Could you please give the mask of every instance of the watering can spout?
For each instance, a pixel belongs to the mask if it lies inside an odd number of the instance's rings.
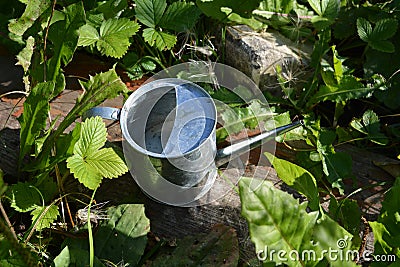
[[[236,155],[238,156],[248,151],[253,148],[257,147],[264,143],[269,141],[279,135],[287,132],[298,127],[299,126],[304,124],[302,120],[299,120],[287,125],[285,125],[249,138],[249,139],[239,142],[227,147],[221,149],[217,151],[215,159],[215,163],[217,167],[218,167],[226,163],[230,160],[232,155]]]

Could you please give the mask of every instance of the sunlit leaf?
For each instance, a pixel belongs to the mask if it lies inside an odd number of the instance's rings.
[[[149,27],[155,28],[160,22],[162,18],[164,12],[167,6],[166,0],[137,0],[135,1],[136,7],[135,6],[136,16],[140,22]]]
[[[31,213],[32,217],[32,223],[35,223],[35,227],[37,231],[50,227],[52,223],[56,220],[59,215],[58,207],[55,205],[51,205],[49,206],[44,206],[46,207],[39,206],[34,209]],[[39,220],[36,222],[34,221]]]
[[[112,148],[100,148],[105,145],[107,133],[104,123],[100,117],[88,118],[85,122],[82,123],[80,137],[74,147],[74,155],[67,159],[67,166],[77,179],[87,187],[93,190],[99,186],[103,177],[110,178],[115,178],[128,171],[127,167],[124,162]]]
[[[46,82],[37,84],[31,91],[28,97],[24,103],[24,111],[19,120],[21,128],[20,135],[20,148],[19,163],[21,164],[24,156],[29,153],[35,141],[35,139],[45,127],[48,114],[50,106],[49,105],[49,100],[50,96],[53,92],[55,86],[54,82]]]
[[[143,39],[151,45],[156,47],[160,50],[170,49],[174,46],[177,41],[177,39],[175,35],[168,34],[168,33],[157,30],[153,28],[147,28],[143,30]]]
[[[202,12],[192,3],[180,2],[174,2],[170,5],[169,5],[162,18],[160,24],[161,27],[172,30],[178,32],[184,32],[190,29],[192,29]]]
[[[27,72],[31,63],[31,56],[32,58],[35,43],[35,39],[31,36],[29,36],[26,42],[26,46],[21,50],[17,56],[18,62],[17,64],[22,66],[24,70],[24,72]]]
[[[287,184],[293,188],[307,197],[309,201],[309,207],[314,211],[320,210],[319,199],[319,195],[316,180],[312,174],[305,169],[295,164],[285,160],[275,157],[267,152],[263,154],[268,158],[268,159],[273,166],[277,173],[279,178]]]
[[[97,47],[100,52],[104,55],[120,58],[125,54],[130,44],[129,38],[137,32],[139,28],[139,24],[126,18],[121,18],[119,19],[110,19],[103,22],[100,28],[100,36],[97,42]]]
[[[301,255],[302,251],[311,247],[310,242],[314,226],[318,216],[318,212],[306,213],[307,202],[301,204],[286,192],[281,191],[273,186],[271,182],[265,181],[261,184],[249,178],[242,178],[239,183],[239,189],[242,207],[242,215],[247,219],[251,238],[255,245],[257,252],[265,250],[266,245],[268,250],[283,251],[288,255],[295,250]],[[276,263],[284,263],[290,266],[304,266],[305,262],[301,259],[291,261],[285,261],[275,253],[271,259],[267,257],[266,262],[272,261]],[[253,189],[252,182],[260,185]]]
[[[362,133],[367,135],[368,139],[377,144],[382,145],[386,145],[389,141],[387,137],[380,131],[380,124],[379,119],[375,112],[371,110],[367,110],[363,115],[363,117],[359,119],[353,119],[350,124],[351,127]]]
[[[83,266],[89,266],[89,260],[90,256],[88,250],[78,249],[71,249],[67,246],[65,246],[58,256],[54,258],[54,266],[57,267]],[[105,266],[95,255],[94,260],[94,266],[99,267]]]
[[[21,17],[16,20],[11,21],[8,27],[10,32],[13,33],[18,36],[22,36],[34,23],[51,5],[51,1],[45,0],[34,0],[30,1],[27,1],[27,5],[25,10]]]
[[[41,205],[41,197],[37,189],[34,188],[31,184],[27,183],[18,182],[17,184],[12,185],[9,189],[10,191],[11,205],[16,211],[21,212],[26,212],[30,211],[34,209],[39,205]]]

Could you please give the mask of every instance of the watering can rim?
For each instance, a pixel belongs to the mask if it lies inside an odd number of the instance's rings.
[[[143,95],[158,87],[169,86],[175,86],[183,84],[189,84],[199,90],[207,99],[214,100],[207,91],[200,86],[190,81],[177,78],[165,78],[159,79],[144,84],[130,95],[122,108],[102,107],[94,107],[85,113],[84,118],[88,117],[99,116],[106,119],[116,120],[120,121],[122,133],[125,140],[138,151],[149,156],[162,159],[171,159],[180,158],[190,154],[197,150],[207,143],[206,141],[212,138],[212,133],[215,131],[217,123],[217,110],[214,101],[212,101],[213,110],[211,111],[214,116],[213,121],[212,130],[208,136],[197,146],[185,152],[178,155],[171,155],[152,152],[143,148],[134,141],[129,134],[126,123],[129,110],[128,106]],[[251,139],[240,140],[236,143],[217,150],[214,161],[218,163],[219,159],[235,154],[235,150],[229,151],[236,146],[242,144],[250,145],[255,142],[262,142],[262,140],[256,140],[258,136],[265,136],[265,138],[281,134],[304,124],[302,120],[298,120],[289,124],[264,132],[262,132]]]

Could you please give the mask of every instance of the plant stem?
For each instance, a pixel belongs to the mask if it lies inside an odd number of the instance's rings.
[[[94,246],[92,229],[91,224],[90,217],[91,219],[91,207],[97,188],[93,191],[93,193],[88,208],[88,228],[89,246],[90,263],[90,267],[93,267],[94,265]]]
[[[10,230],[10,231],[15,239],[16,240],[18,240],[16,234],[8,217],[2,204],[1,199],[0,201],[0,209],[3,216]]]

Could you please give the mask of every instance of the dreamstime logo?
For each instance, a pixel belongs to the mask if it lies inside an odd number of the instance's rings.
[[[337,248],[331,248],[319,250],[304,250],[300,251],[294,250],[279,250],[271,249],[266,246],[261,250],[257,251],[257,256],[258,260],[265,262],[265,261],[276,262],[298,261],[311,262],[319,262],[325,258],[331,261],[339,261],[368,262],[373,261],[388,262],[392,262],[396,261],[396,255],[392,254],[384,254],[380,255],[374,254],[369,250],[365,250],[360,254],[358,250],[345,249],[348,247],[348,241],[349,237],[345,235],[345,237],[337,240],[336,244]]]
[[[231,67],[219,63],[200,61],[193,61],[173,66],[153,76],[128,98],[121,112],[120,121],[124,138],[123,143],[124,155],[133,177],[144,192],[157,201],[172,205],[185,207],[204,205],[221,198],[228,193],[244,174],[245,168],[244,162],[248,161],[251,143],[245,135],[239,143],[217,150],[216,145],[216,124],[224,127],[226,136],[232,136],[237,133],[237,129],[245,128],[236,111],[223,102],[211,97],[203,87],[208,87],[208,91],[225,90],[219,94],[228,94],[247,107],[249,112],[256,114],[260,109],[264,110],[262,123],[256,117],[251,120],[256,121],[261,131],[271,130],[275,128],[273,115],[264,96],[255,83],[243,73]],[[261,144],[262,150],[275,154],[275,142],[265,142]],[[254,178],[253,189],[262,184]],[[275,134],[272,130],[269,139],[274,140]],[[221,165],[225,165],[222,170],[216,169]],[[238,121],[231,121],[236,117]]]

